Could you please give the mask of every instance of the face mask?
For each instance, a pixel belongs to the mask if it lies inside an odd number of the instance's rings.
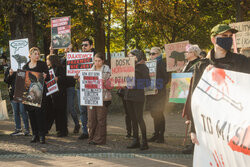
[[[223,37],[217,37],[216,40],[216,44],[220,46],[222,48],[227,51],[231,50],[233,41],[232,37],[225,37],[227,38]]]

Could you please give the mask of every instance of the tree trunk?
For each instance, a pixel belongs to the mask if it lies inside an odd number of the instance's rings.
[[[124,27],[124,49],[125,57],[127,57],[127,0],[125,0],[125,12]]]
[[[236,22],[240,22],[243,21],[243,12],[242,8],[241,3],[242,0],[235,0],[236,6]]]
[[[111,58],[110,51],[110,42],[111,28],[111,4],[109,0],[108,5],[108,16],[107,31],[107,42],[106,40],[107,44],[106,43],[107,51],[107,60],[106,64],[110,65]]]

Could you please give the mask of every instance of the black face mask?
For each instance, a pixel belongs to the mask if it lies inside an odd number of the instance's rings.
[[[233,41],[232,37],[225,37],[227,38],[223,37],[217,37],[216,40],[216,44],[220,46],[222,48],[227,51],[231,50],[233,42]]]

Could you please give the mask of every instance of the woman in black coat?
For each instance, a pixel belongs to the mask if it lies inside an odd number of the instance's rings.
[[[135,85],[133,88],[129,88],[125,90],[125,93],[124,98],[126,101],[127,108],[131,119],[132,120],[133,134],[133,139],[134,137],[132,144],[127,147],[128,148],[139,148],[142,150],[148,149],[148,147],[146,135],[146,128],[145,123],[143,117],[143,110],[145,98],[144,93],[144,88],[150,84],[149,68],[145,65],[144,59],[143,61],[144,54],[143,52],[137,49],[135,49],[130,52],[128,56],[131,57],[135,57]],[[142,145],[140,145],[138,130],[138,123],[139,125],[141,130],[142,136]]]
[[[55,81],[57,82],[59,90],[51,95],[52,99],[52,100],[53,113],[55,113],[55,118],[54,116],[56,126],[57,134],[58,137],[63,137],[68,135],[67,122],[67,114],[66,107],[67,102],[66,87],[66,79],[65,70],[60,61],[59,57],[54,55],[48,55],[46,61],[49,68],[49,69],[53,69],[55,74]]]

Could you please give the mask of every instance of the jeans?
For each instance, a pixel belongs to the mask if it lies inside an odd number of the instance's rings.
[[[80,113],[80,119],[82,124],[82,128],[83,134],[88,134],[87,122],[88,118],[87,113],[88,115],[87,110],[87,106],[81,106],[80,103],[80,91],[81,90],[77,89],[78,103],[78,105]]]
[[[75,126],[79,126],[79,122],[76,110],[75,111],[74,105],[75,89],[74,87],[71,87],[67,88],[67,112],[69,112],[70,113],[75,124]]]
[[[29,132],[29,128],[28,115],[24,108],[24,105],[22,103],[18,102],[16,102],[12,100],[11,103],[12,107],[14,111],[14,115],[15,125],[16,130],[21,130],[21,123],[20,114],[21,114],[23,121],[24,127],[26,132]]]

